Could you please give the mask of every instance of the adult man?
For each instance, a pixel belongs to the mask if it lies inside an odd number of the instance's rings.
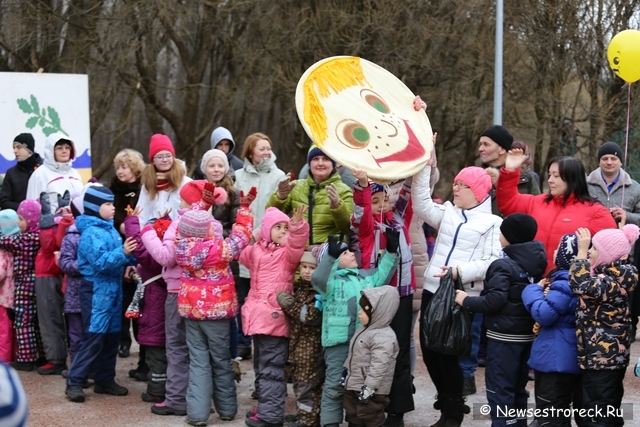
[[[38,153],[35,153],[35,141],[31,133],[22,133],[14,138],[13,149],[17,164],[7,170],[0,194],[0,208],[17,210],[18,206],[21,201],[25,200],[27,192],[27,186],[30,178],[33,173],[42,163],[42,159]]]
[[[244,164],[243,161],[233,154],[236,145],[231,132],[226,128],[221,126],[214,129],[210,137],[211,149],[218,149],[224,152],[227,156],[230,167],[229,175],[235,178],[233,171],[243,168]],[[193,173],[193,179],[206,179],[202,170],[200,162],[196,167]]]
[[[504,164],[506,159],[507,153],[511,148],[513,141],[513,137],[506,127],[499,125],[492,125],[482,132],[479,141],[478,153],[483,167],[490,167],[499,170]],[[531,172],[522,168],[518,189],[521,194],[531,194],[536,195],[540,194],[540,189],[535,178]],[[495,194],[495,183],[490,193],[492,198],[492,213],[499,216],[502,216],[498,209]]]
[[[587,179],[590,195],[610,210],[614,218],[618,222],[640,225],[640,184],[631,178],[629,174],[622,169],[624,154],[620,146],[614,142],[606,142],[598,149],[599,168],[590,173]],[[640,314],[640,294],[637,290],[633,292],[631,313],[633,326],[631,340],[635,339],[637,319]],[[637,255],[640,248],[637,244],[633,252]],[[640,265],[635,261],[636,266]]]

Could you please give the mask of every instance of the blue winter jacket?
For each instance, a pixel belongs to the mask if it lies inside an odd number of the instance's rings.
[[[85,280],[93,284],[91,319],[88,331],[94,333],[120,332],[122,305],[122,280],[126,266],[136,264],[136,259],[132,255],[128,256],[124,255],[122,239],[114,227],[113,221],[107,221],[97,217],[83,214],[77,217],[76,226],[81,234],[78,249],[78,270]]]
[[[531,368],[537,371],[576,374],[580,372],[577,356],[576,325],[575,311],[578,299],[573,295],[568,282],[569,270],[559,270],[551,274],[549,291],[545,297],[543,287],[535,283],[527,286],[522,293],[522,299],[532,316],[540,325],[539,335],[535,338],[528,363]]]

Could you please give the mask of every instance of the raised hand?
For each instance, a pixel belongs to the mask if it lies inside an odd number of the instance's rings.
[[[291,173],[287,173],[286,176],[281,179],[278,184],[277,190],[277,194],[279,199],[286,199],[292,190],[295,186],[295,182],[291,182]]]
[[[328,241],[328,246],[327,253],[334,258],[339,258],[339,257],[343,251],[342,244],[342,243],[337,237],[333,236],[329,236]]]
[[[129,205],[127,208],[127,216],[135,216],[139,217],[143,209],[141,206],[136,206],[136,208],[135,209],[131,209]]]
[[[70,205],[71,199],[70,193],[69,190],[66,190],[63,196],[57,195],[58,205],[59,208],[65,207]]]
[[[159,219],[164,218],[169,216],[172,211],[172,208],[168,208],[163,212],[158,211],[159,216],[156,218]]]
[[[329,201],[329,206],[331,209],[335,209],[339,206],[340,202],[340,198],[339,197],[338,192],[334,184],[333,183],[327,186],[327,194]]]
[[[522,149],[513,149],[508,151],[504,167],[509,171],[515,171],[521,168],[522,164],[526,161],[526,157]]]
[[[416,96],[413,101],[413,106],[416,112],[417,111],[423,110],[426,111],[427,107],[427,104],[419,97],[421,96]]]
[[[300,205],[294,209],[291,222],[296,223],[300,222],[303,220],[304,216],[308,209],[308,205]]]
[[[202,200],[205,204],[209,205],[213,205],[215,202],[215,196],[214,192],[216,187],[214,183],[210,182],[205,182],[204,187],[202,195]]]
[[[55,223],[54,215],[51,211],[51,207],[49,195],[45,192],[41,192],[40,197],[41,210],[41,214],[39,224],[40,229],[47,229],[53,227]]]
[[[256,187],[251,187],[251,188],[248,193],[245,194],[241,189],[240,194],[240,207],[246,208],[248,209],[252,202],[256,199],[257,195],[257,191]]]
[[[591,234],[588,228],[577,228],[576,234],[577,238],[578,253],[575,257],[582,259],[587,258],[589,249],[591,242]]]
[[[137,247],[137,243],[133,237],[128,237],[125,241],[123,245],[123,251],[127,257],[133,253],[133,252]]]
[[[357,180],[361,188],[365,188],[368,187],[368,178],[367,174],[365,170],[360,168],[352,169],[352,173]]]
[[[386,250],[390,253],[395,254],[398,250],[400,238],[400,232],[390,227],[386,228]]]

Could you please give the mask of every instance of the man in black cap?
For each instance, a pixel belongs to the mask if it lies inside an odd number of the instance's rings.
[[[599,168],[590,173],[587,179],[590,195],[609,209],[614,219],[618,222],[640,225],[640,184],[631,178],[629,174],[622,169],[624,158],[624,152],[618,144],[610,141],[603,144],[598,150]],[[633,328],[631,338],[635,339],[637,319],[640,314],[640,292],[634,290],[632,300],[632,312]],[[639,254],[640,246],[636,245],[634,251],[636,260],[640,260]]]
[[[39,154],[35,152],[35,141],[31,133],[22,133],[14,138],[13,149],[17,161],[16,165],[7,170],[2,187],[0,191],[0,208],[17,210],[18,206],[21,201],[25,200],[26,196],[29,179],[34,171],[42,164],[42,160]]]

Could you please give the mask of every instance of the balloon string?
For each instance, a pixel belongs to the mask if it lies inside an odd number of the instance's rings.
[[[624,163],[623,167],[626,172],[626,168],[628,156],[629,133],[630,125],[630,121],[631,99],[631,83],[628,83],[627,86],[628,90],[627,109],[626,125],[625,140],[625,146]],[[624,209],[625,185],[622,185],[622,195],[621,208]]]

